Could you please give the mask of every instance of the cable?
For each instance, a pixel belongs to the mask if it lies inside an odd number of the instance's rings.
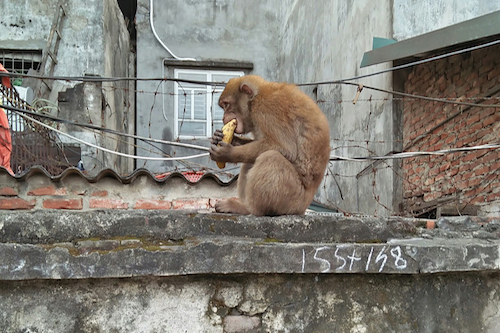
[[[127,81],[171,81],[189,83],[204,85],[220,85],[224,86],[226,82],[210,82],[161,77],[163,78],[148,78],[126,77],[110,77],[90,76],[79,77],[57,76],[46,76],[29,74],[0,72],[0,77],[15,77],[41,79],[47,79],[67,81],[98,82]],[[410,67],[455,55],[495,45],[500,43],[500,39],[491,42],[451,52],[437,56],[393,67],[376,72],[338,80],[313,82],[307,83],[297,83],[296,86],[305,86],[331,84],[338,84],[360,79]]]
[[[426,151],[420,152],[407,152],[395,153],[391,155],[383,156],[356,157],[351,158],[334,155],[330,155],[330,161],[338,160],[353,161],[359,162],[360,161],[382,160],[408,158],[432,155],[444,155],[450,153],[469,151],[473,150],[492,149],[496,149],[500,148],[500,144],[486,144],[484,145],[474,146],[468,147],[454,148],[430,152]]]
[[[28,114],[34,116],[46,118],[55,121],[67,124],[88,128],[105,132],[112,134],[138,139],[145,141],[153,142],[157,143],[170,145],[183,147],[207,151],[210,149],[207,147],[184,143],[143,137],[125,133],[123,133],[110,129],[104,128],[90,124],[78,123],[70,121],[64,119],[49,115],[45,114],[41,114],[34,112],[18,108],[0,104],[0,108],[3,108],[15,112]]]
[[[418,95],[411,94],[400,92],[379,88],[363,85],[363,88],[365,88],[381,92],[389,93],[389,94],[402,96],[431,101],[453,104],[468,106],[474,107],[493,108],[500,108],[500,105],[480,104],[473,103],[463,102],[457,100],[453,101],[446,99],[436,98]],[[344,84],[349,85],[358,86],[358,83],[344,82],[340,82],[340,84]]]
[[[152,31],[154,35],[157,40],[162,46],[164,48],[171,54],[174,59],[181,61],[196,61],[196,59],[192,58],[181,58],[176,56],[163,42],[159,37],[156,32],[153,21],[154,14],[153,9],[153,0],[150,0],[150,24]]]
[[[188,83],[202,85],[218,85],[225,86],[227,82],[222,82],[212,81],[214,82],[183,79],[176,78],[158,77],[149,78],[127,77],[106,77],[91,75],[83,76],[49,76],[33,74],[29,74],[9,72],[0,72],[0,77],[21,78],[46,79],[53,80],[69,81],[94,82],[100,83],[103,82],[130,81],[170,81]]]
[[[33,122],[53,131],[64,136],[81,143],[97,149],[106,152],[120,156],[129,158],[138,159],[150,160],[163,161],[173,161],[191,159],[208,156],[210,154],[206,153],[196,155],[192,155],[184,157],[173,157],[169,158],[161,157],[153,157],[139,156],[131,155],[110,150],[93,144],[80,139],[63,132],[41,122],[33,118],[23,114],[17,111],[12,111],[29,121]]]
[[[323,85],[326,84],[332,84],[343,83],[347,81],[352,81],[389,72],[410,67],[421,64],[441,59],[452,56],[486,47],[492,46],[500,43],[500,39],[494,41],[479,45],[455,51],[447,53],[437,56],[397,66],[376,72],[343,79],[332,81],[324,81],[299,84],[295,84],[298,86]]]

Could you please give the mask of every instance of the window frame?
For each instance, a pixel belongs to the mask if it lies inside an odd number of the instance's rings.
[[[180,139],[205,139],[209,138],[214,130],[212,126],[213,122],[212,116],[213,112],[212,107],[212,97],[214,93],[221,93],[224,89],[224,85],[207,85],[203,88],[201,85],[200,88],[185,88],[192,91],[195,90],[202,91],[206,96],[205,103],[206,101],[205,119],[200,120],[194,119],[194,100],[195,94],[190,94],[191,98],[191,118],[179,118],[179,90],[182,90],[182,83],[174,82],[174,137]],[[180,74],[186,74],[205,75],[206,81],[209,82],[213,82],[212,77],[215,75],[228,75],[238,77],[245,75],[244,71],[227,70],[195,69],[174,69],[174,76],[177,80]],[[191,122],[200,123],[205,123],[206,135],[199,135],[183,134],[179,133],[179,123],[184,120],[187,120]]]

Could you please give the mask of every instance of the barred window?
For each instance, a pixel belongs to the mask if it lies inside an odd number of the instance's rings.
[[[206,138],[211,135],[213,129],[222,127],[222,122],[223,110],[219,107],[218,102],[220,96],[224,88],[224,85],[202,85],[193,83],[175,82],[175,136],[182,138]],[[234,71],[191,70],[177,69],[175,72],[175,77],[180,79],[204,82],[226,82],[231,78],[243,76],[244,72]]]

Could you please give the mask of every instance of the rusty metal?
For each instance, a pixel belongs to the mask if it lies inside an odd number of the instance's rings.
[[[80,148],[67,149],[63,148],[57,137],[53,136],[50,131],[44,127],[33,123],[16,113],[9,110],[4,110],[7,115],[11,129],[12,144],[11,165],[12,170],[18,175],[35,165],[42,166],[52,175],[58,175],[68,167],[75,166],[80,158]],[[21,109],[33,111],[33,109],[19,95],[17,91],[14,87],[10,88],[0,85],[0,101],[4,104]],[[44,118],[32,117],[42,122]]]

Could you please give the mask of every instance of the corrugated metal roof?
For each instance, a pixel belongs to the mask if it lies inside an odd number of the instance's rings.
[[[94,176],[90,176],[75,168],[68,168],[58,175],[52,175],[44,168],[40,166],[35,166],[28,169],[19,175],[13,176],[9,174],[5,168],[0,167],[0,175],[4,174],[21,181],[26,181],[31,177],[41,174],[49,178],[53,181],[57,182],[69,176],[77,175],[84,179],[90,183],[98,183],[101,179],[110,177],[117,180],[123,184],[129,184],[133,182],[139,177],[146,176],[158,183],[165,183],[174,178],[182,178],[189,184],[196,184],[205,179],[211,179],[221,186],[228,186],[237,180],[237,176],[233,177],[234,178],[225,177],[225,179],[214,173],[206,173],[200,174],[200,172],[195,173],[191,172],[176,172],[166,173],[159,176],[152,173],[146,169],[137,169],[129,175],[124,176],[119,174],[114,169],[104,169]]]
[[[469,20],[408,39],[368,51],[364,55],[360,67],[364,67],[385,62],[403,59],[411,60],[424,57],[439,50],[449,51],[477,44],[494,40],[500,38],[500,10],[492,13]]]

